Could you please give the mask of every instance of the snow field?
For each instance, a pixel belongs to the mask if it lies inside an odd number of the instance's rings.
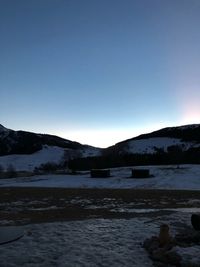
[[[127,189],[131,188],[152,189],[171,189],[200,190],[200,165],[182,165],[177,168],[177,166],[166,166],[155,166],[135,167],[131,167],[117,168],[111,169],[111,178],[91,178],[89,172],[83,172],[79,174],[75,175],[52,175],[41,175],[29,177],[16,178],[8,179],[0,179],[0,186],[38,187],[46,187],[81,188],[106,188]],[[154,177],[146,178],[142,179],[130,178],[132,168],[147,168],[150,170],[150,174]]]

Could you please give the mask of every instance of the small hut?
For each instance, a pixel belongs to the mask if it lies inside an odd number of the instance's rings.
[[[132,174],[131,178],[148,178],[150,177],[150,173],[149,169],[132,169]]]
[[[92,169],[90,172],[92,178],[106,178],[110,177],[110,170],[108,169]]]

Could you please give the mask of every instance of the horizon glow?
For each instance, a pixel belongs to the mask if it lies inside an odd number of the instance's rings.
[[[170,123],[166,124],[161,122],[153,125],[146,125],[146,127],[137,128],[115,129],[108,129],[104,130],[98,129],[77,129],[73,131],[70,130],[66,128],[65,130],[60,128],[59,130],[53,129],[55,128],[50,128],[50,130],[45,130],[41,128],[39,131],[33,128],[25,129],[17,128],[12,130],[22,130],[43,134],[50,134],[58,136],[71,141],[75,141],[80,143],[83,144],[90,145],[95,147],[106,148],[110,146],[114,145],[119,142],[144,134],[148,133],[161,129],[161,128],[177,126],[178,125],[171,125]]]
[[[107,147],[125,139],[166,127],[188,124],[200,123],[200,77],[200,55],[199,51],[200,43],[200,2],[196,0],[171,0],[167,1],[153,0],[112,0],[108,1],[76,0],[61,1],[49,0],[18,0],[2,1],[0,12],[0,32],[1,36],[0,49],[0,97],[1,101],[0,112],[0,123],[7,128],[53,134],[72,140],[86,144],[101,147]]]

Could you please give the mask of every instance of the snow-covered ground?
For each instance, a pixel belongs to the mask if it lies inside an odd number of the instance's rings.
[[[196,190],[200,190],[200,165],[182,165],[177,168],[177,166],[171,166],[152,166],[138,167],[141,168],[147,168],[150,170],[150,174],[154,177],[146,178],[142,179],[130,178],[131,174],[131,167],[117,168],[111,169],[111,177],[107,178],[91,178],[89,172],[83,172],[79,174],[75,175],[41,175],[29,177],[6,179],[0,179],[0,186],[17,186],[26,187],[24,186],[33,187],[53,187],[76,188],[134,188],[157,189],[177,189]],[[132,168],[138,168],[137,166]]]
[[[163,223],[169,223],[172,235],[174,235],[186,227],[191,228],[190,218],[192,213],[199,212],[199,199],[193,199],[189,201],[193,208],[167,208],[168,212],[166,214],[165,209],[159,210],[155,208],[147,209],[120,209],[120,204],[116,209],[117,212],[131,212],[139,214],[133,218],[126,219],[105,219],[92,219],[73,221],[33,224],[24,225],[25,233],[24,237],[17,241],[12,243],[0,246],[0,254],[1,256],[0,267],[55,267],[99,267],[120,266],[129,267],[154,266],[146,251],[142,246],[145,239],[158,234],[159,230],[159,226]],[[90,178],[90,172],[85,172],[75,175],[45,175],[21,178],[5,179],[0,179],[0,187],[7,186],[54,187],[77,188],[138,188],[187,189],[200,190],[200,165],[182,165],[177,168],[177,166],[156,166],[136,167],[139,168],[149,168],[152,177],[144,179],[130,179],[132,167],[117,168],[111,169],[111,178]],[[182,266],[186,267],[191,266],[200,266],[200,246],[193,244],[183,247],[177,246],[172,249],[180,254],[183,260]],[[13,225],[14,221],[0,220],[0,225],[4,225],[8,224]],[[55,210],[60,207],[52,206]]]
[[[26,226],[26,230],[32,235],[26,235],[17,242],[1,246],[0,247],[1,260],[0,267],[11,267],[18,266],[31,267],[35,266],[46,267],[56,266],[63,267],[93,267],[102,266],[106,267],[115,266],[152,266],[152,263],[148,256],[147,252],[141,247],[142,242],[147,236],[147,232],[142,230],[142,225],[144,226],[144,219],[122,220],[107,220],[100,219],[96,220],[90,220],[54,223],[50,223],[31,225]],[[156,232],[156,228],[151,226],[149,234]]]
[[[163,216],[154,220],[150,220],[146,217],[129,219],[117,219],[113,220],[107,219],[94,219],[79,221],[57,222],[53,223],[35,224],[25,226],[25,233],[24,237],[17,241],[9,244],[0,246],[0,252],[1,258],[0,267],[14,267],[18,266],[23,267],[52,267],[56,266],[63,267],[95,267],[99,266],[106,267],[114,266],[119,267],[137,267],[154,266],[146,251],[142,246],[145,239],[158,234],[160,225],[164,222],[169,224],[172,236],[180,230],[180,226],[177,226],[177,221],[183,225],[190,227],[190,213],[177,213]],[[188,247],[175,247],[173,250],[177,251],[181,255],[186,266],[200,266],[191,263],[200,263],[200,246],[190,246]]]

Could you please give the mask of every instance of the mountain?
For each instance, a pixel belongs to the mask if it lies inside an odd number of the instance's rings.
[[[164,164],[185,164],[189,163],[200,164],[200,124],[190,125],[166,128],[146,134],[141,135],[118,143],[113,146],[107,148],[102,151],[102,156],[98,158],[92,158],[88,159],[84,158],[80,159],[75,159],[70,162],[71,168],[87,169],[96,168],[106,168],[124,166]]]
[[[143,134],[134,138],[129,139],[118,143],[106,149],[107,154],[111,154],[115,153],[120,154],[154,154],[162,151],[166,152],[176,147],[183,151],[186,151],[197,148],[200,148],[200,124],[195,124],[191,125],[188,125],[176,127],[170,127],[166,128],[146,134]]]
[[[81,170],[95,168],[104,168],[122,166],[140,165],[163,164],[200,163],[200,124],[165,128],[151,133],[145,134],[123,141],[105,149],[96,148],[91,146],[85,145],[55,136],[46,134],[40,134],[23,131],[16,131],[5,128],[3,125],[0,125],[0,166],[7,168],[11,164],[18,170],[32,170],[36,167],[51,162],[58,164],[62,162],[68,162],[70,168]]]
[[[6,128],[0,124],[0,164],[3,168],[7,168],[11,164],[18,170],[32,170],[37,167],[48,162],[58,163],[64,160],[67,161],[73,158],[80,157],[88,157],[97,156],[101,154],[101,149],[94,147],[80,144],[80,143],[64,139],[57,136],[45,134],[41,134],[23,131],[16,131]]]

